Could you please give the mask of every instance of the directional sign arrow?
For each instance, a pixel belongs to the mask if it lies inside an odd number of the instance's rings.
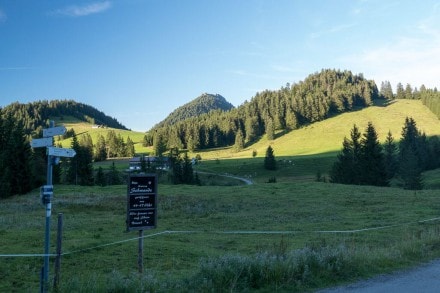
[[[67,130],[65,126],[59,126],[57,127],[53,127],[45,129],[43,129],[43,137],[52,137],[57,135],[61,135],[65,134]]]
[[[44,137],[46,138],[32,139],[31,143],[31,147],[34,148],[46,147],[54,145],[53,144],[53,138],[51,137]]]
[[[77,154],[76,153],[74,149],[66,148],[48,147],[47,150],[47,152],[49,156],[64,157],[73,157]]]

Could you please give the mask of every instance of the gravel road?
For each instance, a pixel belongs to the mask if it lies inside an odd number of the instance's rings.
[[[422,266],[407,270],[397,272],[392,274],[382,275],[346,286],[337,287],[318,291],[318,293],[346,293],[350,292],[363,293],[392,293],[396,292],[403,293],[436,293],[440,292],[440,259],[439,259]]]

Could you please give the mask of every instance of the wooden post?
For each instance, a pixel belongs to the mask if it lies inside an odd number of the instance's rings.
[[[57,239],[57,243],[55,265],[55,272],[53,288],[54,286],[54,292],[58,292],[59,286],[60,277],[61,263],[62,243],[63,222],[63,214],[59,212],[58,216],[58,220]]]
[[[143,274],[143,230],[139,230],[139,240],[138,255],[138,259],[139,273]]]

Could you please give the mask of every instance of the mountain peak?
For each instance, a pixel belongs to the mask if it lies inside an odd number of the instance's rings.
[[[235,107],[230,103],[222,96],[220,94],[216,94],[202,93],[200,96],[189,102],[177,108],[162,121],[155,125],[154,129],[155,128],[174,124],[180,121],[187,119],[191,117],[197,116],[208,113],[215,110],[228,111]]]

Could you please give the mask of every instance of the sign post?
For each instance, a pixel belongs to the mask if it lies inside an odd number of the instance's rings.
[[[46,215],[44,258],[44,265],[42,269],[42,273],[40,283],[40,288],[41,292],[47,292],[49,283],[48,281],[49,271],[49,258],[50,236],[50,222],[52,207],[51,199],[53,195],[52,174],[53,167],[56,157],[74,157],[76,154],[73,149],[66,149],[53,147],[53,136],[62,135],[66,132],[66,128],[63,126],[54,127],[54,121],[50,121],[50,127],[46,129],[43,129],[43,138],[37,139],[33,139],[31,142],[31,147],[35,148],[42,147],[46,147],[47,151],[47,184],[41,187],[41,202],[45,205]]]
[[[157,220],[157,174],[132,174],[129,178],[127,196],[127,216],[126,220],[127,226],[127,231],[139,230],[139,239],[138,260],[139,272],[143,273],[143,230],[156,228]]]

